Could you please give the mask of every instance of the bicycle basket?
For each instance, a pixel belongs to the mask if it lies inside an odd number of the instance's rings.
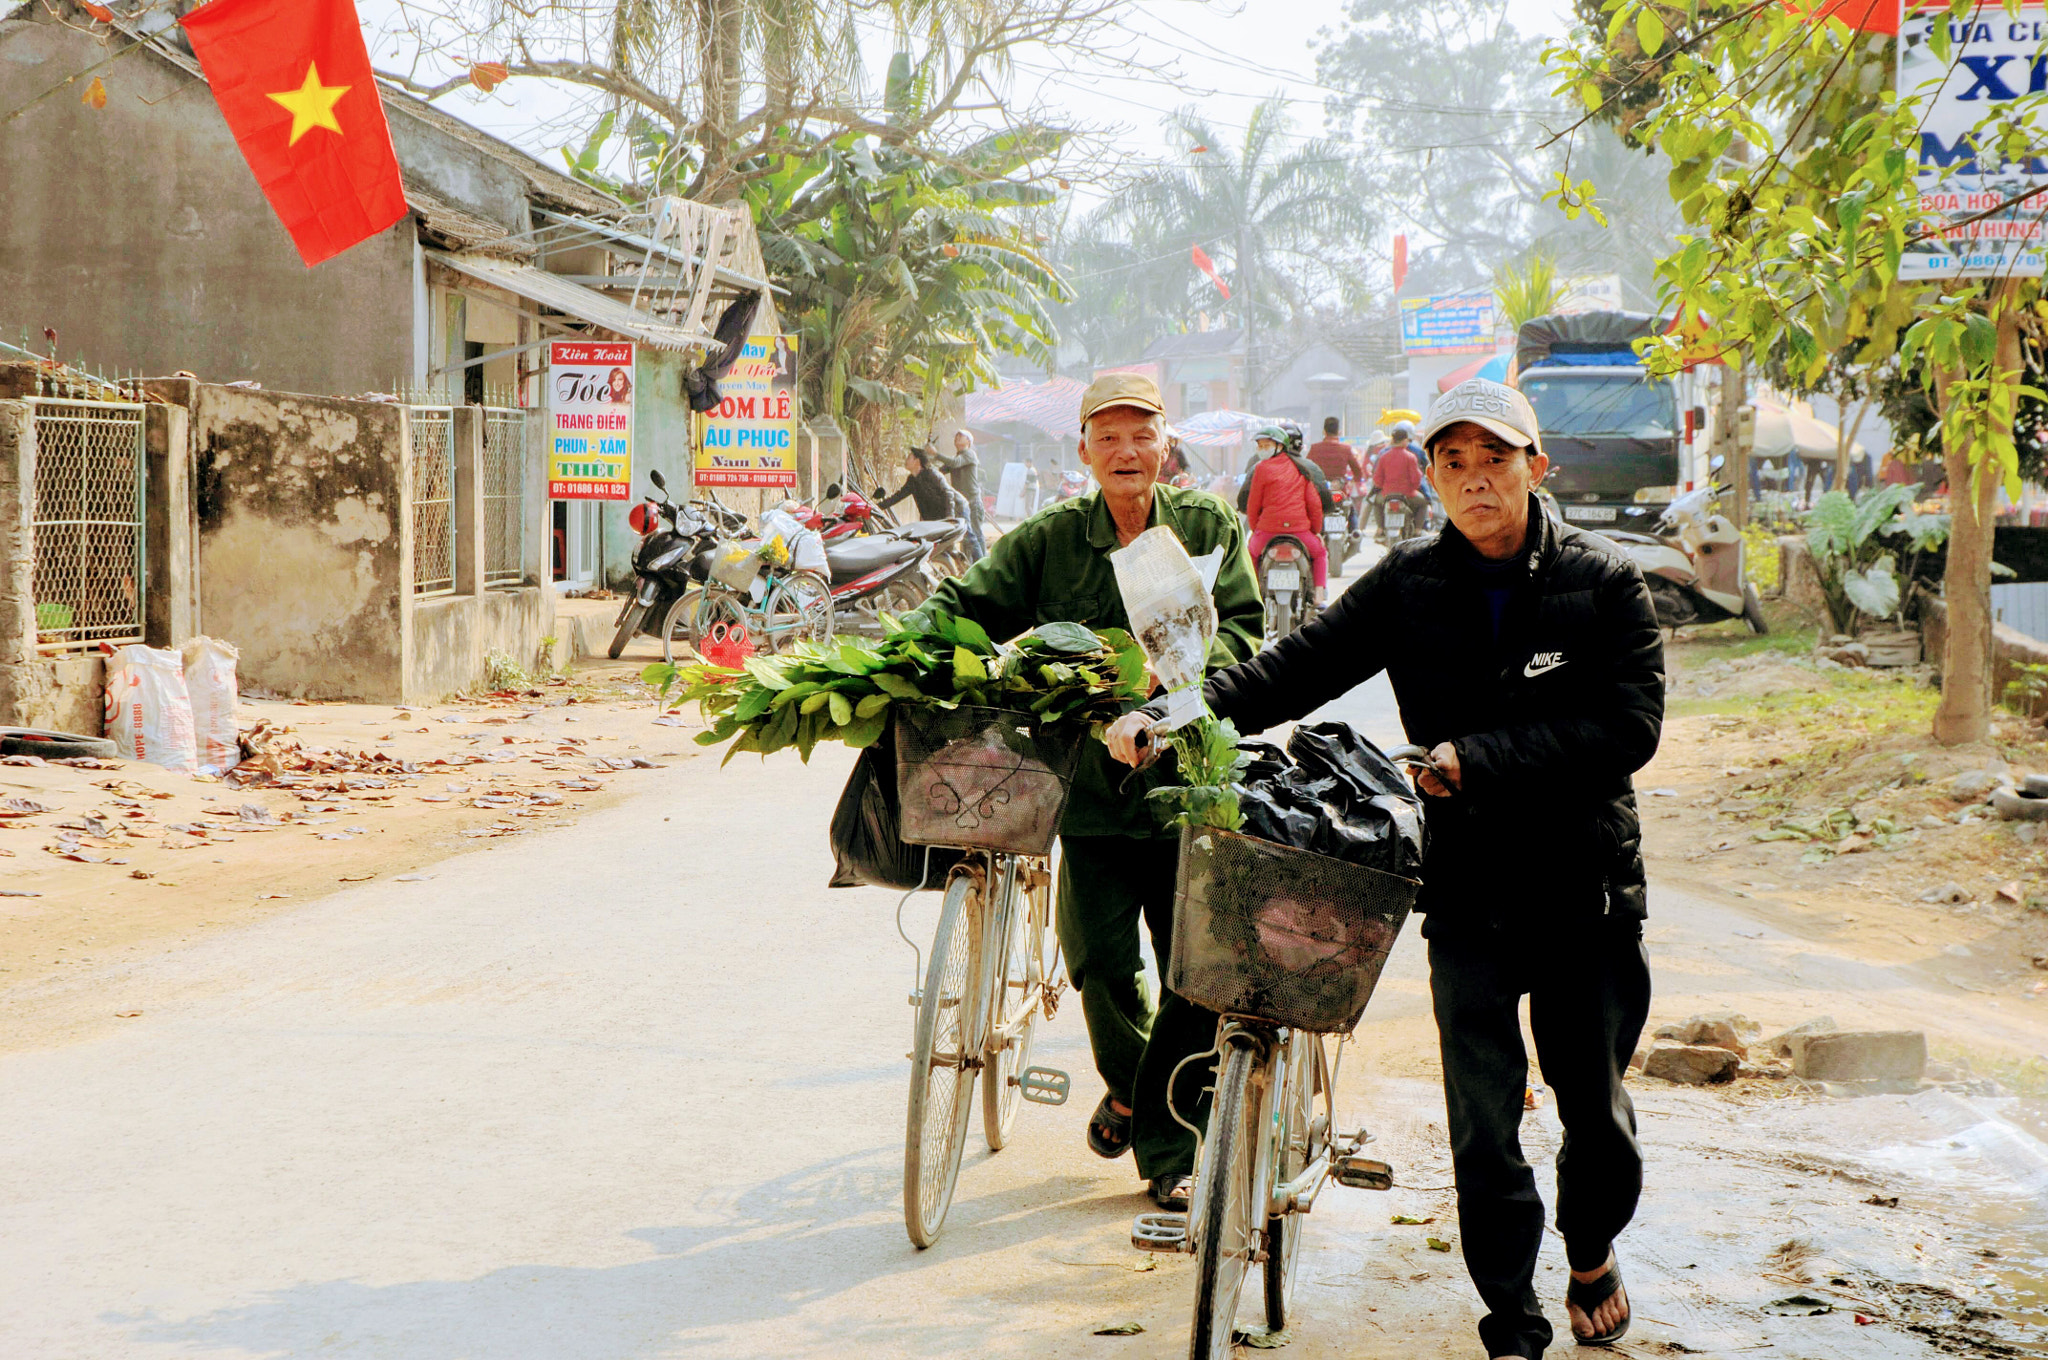
[[[1044,730],[1031,713],[964,706],[951,710],[903,707],[894,721],[902,839],[906,842],[1036,855],[1049,853],[1063,813],[1085,731]]]
[[[716,544],[709,569],[711,575],[720,582],[736,591],[746,593],[763,568],[763,561],[754,548],[739,542],[726,541]]]
[[[1213,828],[1189,827],[1181,833],[1171,951],[1165,986],[1191,1001],[1216,1012],[1256,1017],[1303,1031],[1349,1033],[1361,1017],[1419,889],[1418,882],[1311,852]]]

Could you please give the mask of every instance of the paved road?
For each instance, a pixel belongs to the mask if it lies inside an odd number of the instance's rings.
[[[0,1356],[61,1360],[347,1356],[397,1360],[625,1360],[629,1357],[1170,1356],[1185,1353],[1187,1263],[1139,1257],[1127,1245],[1129,1217],[1144,1206],[1130,1168],[1086,1155],[1081,1126],[1097,1094],[1076,1006],[1043,1029],[1037,1059],[1072,1070],[1077,1097],[1063,1109],[1025,1106],[1013,1148],[991,1158],[974,1135],[946,1237],[925,1254],[906,1242],[899,1197],[912,952],[895,937],[893,894],[828,891],[823,827],[850,760],[824,747],[814,763],[692,760],[651,773],[645,794],[578,824],[442,861],[424,882],[375,882],[129,966],[72,970],[70,1000],[143,1013],[62,1045],[30,1046],[0,1059]],[[1371,1114],[1410,1188],[1386,1197],[1334,1189],[1315,1210],[1296,1357],[1464,1354],[1475,1307],[1458,1265],[1388,1216],[1446,1212],[1441,1105],[1418,1060],[1430,1042],[1420,950],[1409,933],[1346,1067],[1344,1108]],[[1376,736],[1393,738],[1385,690],[1364,690],[1336,706]],[[925,894],[904,913],[912,938],[929,939],[935,903]],[[1658,1211],[1680,1222],[1701,1206],[1689,1189]],[[1532,1156],[1555,1150],[1554,1126],[1531,1121]],[[1132,1319],[1144,1334],[1101,1338],[1095,1329]]]

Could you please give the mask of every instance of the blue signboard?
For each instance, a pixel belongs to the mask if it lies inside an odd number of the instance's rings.
[[[1479,293],[1404,299],[1400,302],[1403,353],[1414,356],[1450,356],[1494,353],[1498,347],[1496,339],[1496,303],[1490,294]]]

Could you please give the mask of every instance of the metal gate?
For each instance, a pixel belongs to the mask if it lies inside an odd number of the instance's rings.
[[[38,643],[48,650],[73,650],[142,640],[146,589],[144,408],[140,403],[30,398],[35,440],[35,471],[29,515],[34,556],[33,585]]]
[[[483,459],[484,577],[486,584],[519,584],[525,577],[526,478],[525,473],[525,409],[485,406]]]
[[[416,595],[452,594],[455,587],[455,521],[454,512],[455,460],[452,407],[442,406],[414,406],[410,408],[412,471],[411,495],[413,526],[413,590]]]

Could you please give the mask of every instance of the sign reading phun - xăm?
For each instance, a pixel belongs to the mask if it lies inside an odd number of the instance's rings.
[[[1901,259],[1898,277],[1909,281],[1977,276],[2041,276],[2044,272],[2044,215],[2048,215],[2048,194],[2000,207],[2048,184],[2048,160],[2037,154],[2002,162],[1978,155],[1972,133],[1979,123],[2003,105],[2048,88],[2048,9],[2040,3],[2025,3],[2014,16],[1996,2],[1983,4],[1967,19],[1951,19],[1947,13],[1905,16],[1899,40],[1898,87],[1901,98],[1919,96],[1923,111],[1916,147],[1922,230],[1939,233],[1909,245]],[[1929,40],[1938,25],[1946,28],[1954,64],[1936,55]]]
[[[694,480],[700,486],[795,487],[798,481],[795,442],[797,419],[796,390],[797,336],[755,336],[749,338],[740,357],[719,384],[720,405],[700,417]]]
[[[635,345],[631,342],[551,341],[548,348],[548,404],[550,412],[549,499],[627,500],[631,498],[633,407],[635,376]]]

